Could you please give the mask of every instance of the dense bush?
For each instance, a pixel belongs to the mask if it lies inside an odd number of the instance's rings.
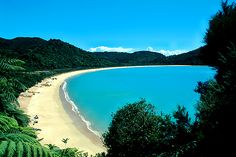
[[[123,107],[114,114],[112,121],[109,127],[107,132],[103,135],[104,139],[104,143],[108,150],[107,157],[141,157],[172,156],[179,155],[186,156],[191,154],[191,150],[195,147],[196,143],[191,135],[193,127],[193,125],[184,107],[178,107],[178,111],[174,112],[173,117],[156,113],[153,105],[149,104],[144,100],[131,104],[128,104]]]

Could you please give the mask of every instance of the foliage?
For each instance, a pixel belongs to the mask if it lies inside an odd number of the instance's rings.
[[[199,48],[189,52],[177,55],[168,56],[166,60],[166,64],[181,65],[206,65],[206,63],[202,61],[201,57],[201,53],[200,53],[204,48],[205,47],[201,47]]]
[[[18,125],[17,121],[13,118],[0,114],[0,157],[11,156],[17,156],[21,157],[26,156],[40,156],[39,154],[44,157],[51,156],[52,156],[52,153],[46,148],[41,146],[38,141],[37,138],[36,133],[33,128],[29,127],[23,127]]]
[[[55,39],[51,39],[48,41],[38,38],[14,38],[16,39],[8,40],[4,39],[0,39],[0,53],[5,56],[12,58],[16,56],[20,59],[26,62],[27,69],[36,70],[48,70],[68,68],[87,67],[96,67],[101,66],[100,60],[92,55],[92,54],[85,51],[69,44]]]
[[[38,38],[27,38],[20,37],[10,40],[0,38],[0,54],[9,58],[14,58],[16,57],[26,62],[27,69],[36,70],[47,70],[62,69],[84,67],[102,67],[113,66],[136,65],[175,64],[191,64],[189,65],[197,64],[195,65],[203,64],[199,58],[199,53],[197,49],[191,52],[180,55],[176,55],[168,57],[156,52],[144,51],[138,51],[133,53],[117,52],[100,52],[94,53],[88,52],[69,44],[59,40],[52,39],[48,41]]]
[[[200,56],[200,49],[203,49],[201,48],[194,50],[183,54],[170,56],[167,57],[160,53],[156,52],[144,51],[140,51],[132,53],[116,52],[99,52],[93,53],[93,54],[104,62],[106,62],[107,65],[112,66],[134,65],[167,65],[165,64],[172,65],[200,65],[205,64],[201,61]]]
[[[65,147],[68,142],[69,138],[63,138],[62,141],[65,145]]]
[[[116,112],[113,116],[113,118],[107,132],[103,135],[104,139],[104,143],[108,150],[107,157],[124,157],[128,156],[141,157],[146,156],[144,157],[161,156],[174,156],[178,154],[183,156],[185,155],[189,155],[191,150],[195,147],[196,143],[192,140],[193,138],[191,135],[193,126],[190,121],[188,114],[185,110],[186,109],[178,106],[178,110],[174,113],[175,122],[171,120],[171,116],[167,115],[157,114],[154,108],[151,104],[146,103],[145,99],[140,101],[132,104],[128,104]]]
[[[235,3],[229,5],[226,0],[225,2],[222,2],[222,8],[210,21],[209,28],[207,31],[205,38],[206,44],[206,49],[202,53],[203,58],[211,65],[217,68],[216,80],[214,80],[203,83],[199,83],[199,85],[196,91],[201,94],[200,102],[197,107],[198,111],[197,112],[198,124],[199,122],[198,135],[199,145],[197,150],[198,156],[231,156],[231,154],[234,154],[234,149],[232,144],[231,144],[236,137],[235,133],[234,120],[234,116],[236,113],[236,108],[235,104],[236,100],[236,56],[236,51],[235,47],[236,43],[236,7]]]
[[[212,18],[209,22],[209,27],[207,30],[205,37],[205,41],[206,45],[205,50],[202,51],[203,58],[205,62],[211,65],[216,66],[221,65],[221,63],[219,63],[219,59],[221,55],[224,57],[226,57],[230,51],[229,52],[228,47],[232,44],[236,45],[236,37],[235,39],[236,33],[236,28],[235,30],[236,22],[236,10],[235,3],[229,4],[228,5],[228,1],[224,1],[226,2],[222,2],[222,9],[217,12]]]
[[[235,104],[236,100],[236,36],[236,7],[235,3],[229,4],[226,1],[222,3],[222,9],[210,20],[208,29],[205,36],[205,46],[190,53],[168,57],[152,52],[137,52],[132,54],[115,52],[111,53],[90,53],[58,40],[52,40],[46,41],[39,38],[17,38],[10,40],[0,38],[0,112],[0,156],[44,156],[85,157],[89,155],[74,148],[67,148],[63,149],[51,144],[46,145],[49,148],[44,147],[39,143],[34,129],[27,127],[28,122],[28,118],[17,106],[16,96],[26,87],[20,82],[23,82],[28,88],[50,74],[44,74],[49,71],[27,72],[21,66],[25,63],[20,60],[26,61],[26,67],[32,70],[44,70],[61,68],[94,67],[128,65],[171,64],[201,64],[206,63],[216,68],[217,72],[215,79],[203,83],[199,82],[196,92],[200,93],[200,100],[197,107],[196,121],[191,121],[185,108],[180,106],[172,115],[157,114],[153,106],[144,100],[131,104],[127,104],[115,113],[107,132],[103,135],[104,139],[104,143],[108,150],[107,155],[105,153],[97,154],[96,157],[124,157],[129,156],[140,157],[138,156],[152,157],[156,156],[165,157],[173,156],[184,157],[232,156],[234,154],[234,147],[233,143],[235,138],[234,117],[236,113],[236,108]],[[7,56],[11,58],[16,55],[18,59],[6,59]],[[66,144],[68,139],[62,140]]]
[[[48,148],[41,145],[38,140],[34,129],[30,127],[22,127],[18,125],[17,121],[13,118],[0,114],[0,157],[10,156],[27,157],[39,157],[37,156],[44,157],[84,157],[88,156],[87,154],[82,152],[75,148],[69,148],[61,149],[58,147],[54,145],[50,144],[47,144]]]
[[[16,97],[18,93],[16,92],[19,90],[25,90],[26,88],[21,82],[17,80],[14,76],[18,74],[25,69],[21,67],[24,63],[23,61],[15,59],[12,59],[0,58],[0,111],[3,112],[8,115],[13,117],[17,120],[20,125],[25,126],[28,124],[29,120],[28,116],[21,111],[18,107],[18,103]]]
[[[11,157],[15,156],[22,157],[52,157],[53,155],[47,148],[39,146],[39,145],[32,144],[28,142],[24,142],[6,141],[0,141],[0,157]]]

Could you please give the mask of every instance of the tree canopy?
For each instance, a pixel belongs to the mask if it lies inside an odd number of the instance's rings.
[[[113,116],[113,118],[107,132],[103,135],[104,139],[104,143],[108,150],[107,157],[139,157],[174,156],[180,154],[183,156],[185,155],[189,155],[190,151],[195,147],[195,141],[193,141],[191,133],[193,126],[184,107],[179,106],[177,111],[173,113],[173,117],[167,115],[157,114],[153,105],[149,104],[144,100],[137,101],[139,102],[126,105],[116,112]]]

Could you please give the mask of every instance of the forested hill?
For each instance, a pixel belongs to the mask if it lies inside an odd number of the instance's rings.
[[[26,66],[32,69],[42,70],[47,69],[74,68],[84,66],[96,67],[101,66],[100,62],[97,57],[91,54],[70,44],[64,42],[60,40],[51,39],[47,41],[39,38],[25,38],[19,37],[21,38],[16,38],[11,40],[7,40],[2,38],[0,40],[0,54],[7,57],[12,58],[17,58],[22,60],[26,62]]]
[[[161,65],[202,65],[204,64],[200,58],[200,50],[203,48],[198,48],[198,49],[185,53],[177,55],[169,56],[167,57],[160,53],[147,51],[140,51],[132,53],[114,52],[95,52],[94,54],[100,59],[101,59],[111,63],[109,64],[122,65],[156,65],[154,64]]]
[[[140,51],[132,53],[116,52],[94,52],[93,54],[100,59],[105,60],[108,62],[112,63],[110,64],[121,65],[141,65],[160,64],[164,64],[166,57],[163,55],[159,53],[147,51]]]
[[[175,64],[179,65],[180,64],[185,65],[183,64],[190,65],[200,65],[204,64],[201,58],[203,57],[199,56],[202,54],[200,53],[204,47],[201,47],[192,51],[189,51],[189,52],[177,55],[174,55],[167,57],[166,64]]]
[[[46,40],[39,38],[22,37],[18,37],[10,40],[6,39],[0,38],[0,55],[5,56],[9,58],[17,58],[22,60],[26,62],[26,68],[34,70],[40,70],[61,69],[65,68],[88,67],[101,67],[112,66],[135,65],[142,65],[165,64],[192,64],[196,65],[203,64],[199,58],[199,49],[188,53],[167,57],[159,53],[147,51],[140,51],[132,53],[114,52],[98,52],[94,53],[85,51],[70,44],[62,41],[54,39]]]

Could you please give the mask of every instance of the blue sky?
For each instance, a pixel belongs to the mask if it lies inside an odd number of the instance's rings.
[[[123,50],[127,51],[144,50],[148,49],[162,51],[166,53],[180,52],[194,49],[202,45],[204,34],[208,26],[208,20],[220,9],[220,0],[0,0],[0,37],[9,39],[20,36],[39,37],[46,39],[54,38],[63,40],[83,49],[95,51],[102,50]]]

